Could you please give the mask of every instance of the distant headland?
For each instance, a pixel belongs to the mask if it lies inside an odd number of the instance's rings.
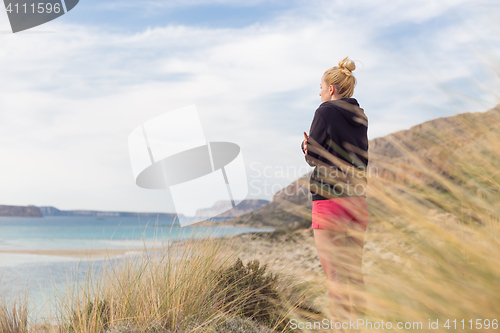
[[[171,213],[145,212],[125,212],[107,211],[85,210],[60,210],[52,206],[43,206],[39,207],[34,205],[22,206],[0,205],[0,217],[31,217],[58,216],[77,216],[100,217],[136,217],[139,215],[142,217],[157,217],[168,218],[173,220],[179,216],[183,217],[183,214]],[[242,201],[235,207],[231,209],[231,202],[226,200],[218,201],[210,208],[201,208],[197,210],[196,217],[205,217],[210,218],[216,215],[222,209],[228,210],[223,214],[225,218],[233,218],[250,213],[268,204],[269,200],[253,199],[247,199]]]
[[[60,210],[51,206],[46,206],[38,207],[33,205],[23,206],[18,206],[0,205],[0,217],[33,217],[56,216],[78,216],[101,217],[137,217],[139,213],[141,217],[161,217],[174,218],[179,215],[175,213],[162,213],[140,212],[120,212],[106,211],[84,210]]]
[[[33,206],[34,205],[24,206],[14,206],[0,205],[0,216],[5,217],[43,217],[42,213],[39,207]]]

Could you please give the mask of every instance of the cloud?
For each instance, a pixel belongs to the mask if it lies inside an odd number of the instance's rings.
[[[0,167],[3,190],[0,199],[3,204],[54,205],[62,209],[86,208],[91,209],[147,211],[173,211],[173,204],[167,194],[136,188],[128,161],[127,138],[130,131],[143,122],[165,112],[193,103],[197,105],[207,140],[235,142],[240,145],[246,164],[259,163],[263,167],[293,166],[303,171],[304,161],[299,147],[303,131],[307,132],[315,109],[319,104],[319,79],[325,70],[347,55],[358,61],[356,96],[370,118],[370,139],[409,127],[426,120],[467,111],[485,110],[498,102],[493,92],[499,87],[498,77],[492,74],[492,69],[500,67],[487,59],[498,59],[498,32],[482,18],[489,3],[477,9],[471,1],[455,1],[447,4],[425,1],[416,4],[405,2],[386,2],[381,5],[366,1],[335,3],[319,1],[310,6],[296,2],[271,21],[252,24],[241,28],[204,28],[186,25],[169,25],[133,32],[116,30],[106,31],[97,26],[69,24],[69,20],[50,23],[53,34],[0,35],[0,154],[7,157]],[[286,186],[293,176],[268,179],[271,183]],[[443,20],[428,34],[431,23]],[[199,207],[213,205],[209,198]],[[474,28],[476,23],[484,24],[480,31]]]

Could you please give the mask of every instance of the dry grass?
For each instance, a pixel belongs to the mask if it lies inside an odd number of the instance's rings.
[[[405,186],[372,178],[369,189],[369,197],[374,198],[370,210],[375,227],[368,233],[367,242],[375,243],[378,250],[365,253],[365,261],[370,263],[369,275],[366,280],[372,318],[393,322],[422,322],[423,330],[429,330],[429,321],[439,321],[439,329],[432,331],[450,331],[444,326],[447,320],[457,320],[457,329],[468,332],[487,331],[475,323],[489,319],[489,330],[493,319],[499,320],[500,292],[500,271],[498,263],[500,253],[499,194],[491,188],[500,188],[497,169],[486,160],[500,157],[500,150],[496,144],[500,137],[496,136],[475,143],[476,148],[456,150],[448,162],[453,166],[453,175],[446,175],[414,158],[414,168],[432,179],[432,183],[423,183],[410,172],[405,173]],[[485,151],[488,157],[481,156]],[[455,323],[449,322],[452,329]],[[469,320],[473,321],[472,329]]]
[[[466,332],[493,332],[499,330],[500,310],[500,179],[500,135],[496,129],[500,127],[498,122],[465,124],[458,132],[449,127],[432,133],[423,146],[429,148],[431,157],[419,154],[417,139],[412,150],[396,139],[391,142],[402,158],[390,160],[371,155],[370,162],[391,177],[368,175],[367,195],[371,219],[365,241],[364,266],[368,312],[359,328],[363,332],[399,331]],[[243,289],[239,284],[260,268],[250,269],[247,277],[222,279],[220,273],[229,271],[239,255],[229,238],[200,241],[192,239],[183,243],[174,243],[162,252],[146,250],[143,255],[129,258],[97,274],[90,269],[84,282],[70,283],[56,305],[56,321],[29,327],[27,297],[15,301],[1,300],[0,305],[0,333],[41,332],[81,333],[156,332],[261,332],[283,330],[290,319],[320,321],[329,313],[325,293],[327,287],[323,277],[310,279],[311,284],[302,283],[303,271],[293,269],[293,262],[288,266],[287,273],[276,280],[263,278],[264,285],[245,282]],[[271,287],[273,298],[265,300],[275,304],[276,310],[262,323],[258,315],[248,318],[245,313],[258,291]],[[309,209],[291,199],[286,210],[303,219],[311,217]],[[221,290],[220,280],[232,281]],[[480,133],[473,135],[464,142],[464,134]],[[236,286],[243,292],[234,294]],[[351,290],[351,295],[356,296],[357,291]],[[371,321],[372,329],[365,324]],[[319,306],[320,312],[311,308]]]
[[[395,142],[405,155],[405,165],[392,162],[385,165],[375,158],[379,168],[386,168],[398,174],[402,182],[374,177],[368,179],[368,199],[371,219],[366,238],[364,265],[368,311],[365,320],[379,326],[384,321],[385,329],[360,327],[362,332],[399,331],[429,331],[429,322],[438,322],[437,332],[453,331],[456,319],[457,330],[465,332],[496,331],[493,320],[499,320],[500,294],[500,269],[498,265],[500,250],[499,198],[500,176],[495,162],[500,160],[500,135],[490,131],[482,138],[452,152],[445,162],[447,173],[440,167],[424,162],[420,156]],[[320,321],[328,314],[325,280],[312,279],[313,285],[299,282],[305,272],[288,269],[288,276],[281,276],[275,287],[277,309],[272,320],[265,323],[249,318],[234,310],[255,298],[255,289],[244,291],[234,278],[226,290],[234,292],[234,286],[243,291],[228,298],[224,292],[214,293],[220,285],[220,274],[232,266],[238,256],[233,239],[194,240],[170,245],[164,252],[145,251],[143,256],[132,257],[98,274],[88,272],[86,281],[73,284],[58,302],[58,322],[32,328],[33,332],[261,332],[273,330],[281,331],[290,319]],[[25,302],[0,306],[0,332],[27,332],[27,307]],[[410,329],[396,329],[399,322],[414,327]],[[310,308],[321,306],[319,313]],[[415,328],[413,323],[421,323],[421,328]],[[387,329],[387,322],[392,324],[392,329]],[[449,136],[447,140],[460,140]]]
[[[11,302],[7,302],[4,298],[0,306],[0,332],[4,333],[20,333],[27,332],[28,328],[28,320],[27,299],[18,298],[18,300],[14,300]]]
[[[480,121],[470,123],[471,116],[463,117],[466,121],[456,128],[449,128],[423,134],[427,143],[425,152],[409,148],[414,142],[403,142],[404,137],[393,136],[388,139],[397,152],[398,159],[370,154],[370,165],[379,169],[379,173],[367,173],[368,179],[367,195],[370,214],[370,223],[365,240],[364,267],[368,312],[358,327],[361,332],[400,331],[420,331],[447,332],[451,331],[474,332],[497,331],[500,327],[500,266],[500,172],[497,168],[500,164],[500,134],[496,129],[500,127],[500,112],[497,107],[496,111],[491,111]],[[284,206],[289,211],[296,211],[299,217],[310,213],[310,208],[301,207],[291,202]],[[353,286],[345,285],[353,298],[361,294]],[[334,309],[338,317],[350,317],[345,311]],[[322,313],[328,313],[327,303],[324,299]],[[326,284],[320,282],[317,286],[326,292]],[[464,142],[465,133],[473,136]],[[320,321],[325,317],[316,316],[314,320]],[[332,157],[323,152],[326,158]]]
[[[368,199],[371,219],[366,238],[364,266],[368,312],[364,322],[369,321],[376,326],[371,329],[360,325],[361,332],[400,331],[430,331],[429,324],[438,321],[438,328],[432,332],[448,332],[454,329],[465,332],[498,331],[492,320],[499,320],[500,294],[500,269],[498,265],[500,253],[500,191],[500,173],[497,168],[500,160],[500,134],[485,128],[483,136],[447,154],[447,159],[438,165],[430,163],[415,151],[409,151],[399,142],[392,142],[405,157],[400,163],[393,160],[384,164],[384,159],[374,156],[375,165],[399,176],[397,181],[374,175],[368,179]],[[241,279],[232,277],[224,290],[233,292],[230,298],[220,290],[220,274],[232,266],[239,255],[232,238],[193,240],[170,245],[165,251],[145,251],[143,256],[132,257],[97,274],[88,271],[87,279],[68,289],[58,303],[58,322],[36,327],[29,331],[48,332],[250,332],[281,331],[290,319],[319,321],[326,317],[328,310],[325,294],[327,284],[321,279],[312,279],[313,285],[299,282],[305,272],[288,268],[288,276],[281,276],[274,287],[276,310],[267,322],[258,322],[258,316],[249,319],[235,309],[244,309],[255,297],[255,289],[240,288]],[[27,332],[27,307],[25,301],[14,304],[4,302],[0,309],[0,332]],[[452,132],[446,132],[446,142],[461,139]],[[397,329],[398,322],[413,326],[409,328]],[[243,291],[235,296],[234,287]],[[321,306],[319,313],[310,308]],[[383,320],[385,329],[377,327]],[[447,148],[437,145],[436,150]],[[414,323],[422,323],[417,329]],[[391,322],[392,330],[386,327]]]
[[[270,274],[264,265],[254,262],[244,264],[237,260],[238,251],[227,251],[234,248],[234,239],[229,238],[200,240],[193,237],[188,241],[173,243],[162,249],[147,249],[140,255],[126,258],[119,264],[106,266],[98,272],[92,268],[88,270],[84,280],[67,281],[67,290],[57,293],[56,319],[30,328],[29,332],[110,332],[260,332],[283,331],[289,318],[310,294],[301,284],[291,279]],[[26,307],[16,308],[12,311],[0,312],[2,332],[28,332],[26,322],[27,314]],[[305,306],[300,311],[308,311]],[[268,309],[271,304],[274,310]]]

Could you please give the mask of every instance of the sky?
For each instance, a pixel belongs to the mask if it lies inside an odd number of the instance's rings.
[[[369,118],[368,138],[373,139],[437,118],[468,112],[484,112],[500,103],[500,4],[497,0],[348,1],[174,0],[170,1],[82,0],[73,10],[52,22],[12,35],[6,12],[0,7],[0,204],[50,206],[65,210],[74,209],[144,212],[176,212],[170,191],[144,189],[136,186],[129,155],[128,136],[133,130],[150,119],[188,105],[196,105],[206,140],[232,142],[240,146],[248,181],[248,199],[272,199],[273,194],[311,170],[300,149],[304,131],[308,132],[315,111],[321,102],[318,94],[321,74],[347,56],[355,60],[357,84],[354,95]],[[200,208],[214,205],[215,197],[208,196],[197,203]],[[194,215],[194,209],[176,207],[179,214]]]

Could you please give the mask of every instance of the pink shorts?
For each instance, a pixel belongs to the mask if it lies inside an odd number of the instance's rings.
[[[347,224],[351,223],[357,228],[366,231],[369,219],[369,213],[366,198],[362,197],[343,197],[339,198],[322,200],[317,200],[313,201],[312,216],[312,228],[317,229],[325,229],[340,232],[345,232]]]

